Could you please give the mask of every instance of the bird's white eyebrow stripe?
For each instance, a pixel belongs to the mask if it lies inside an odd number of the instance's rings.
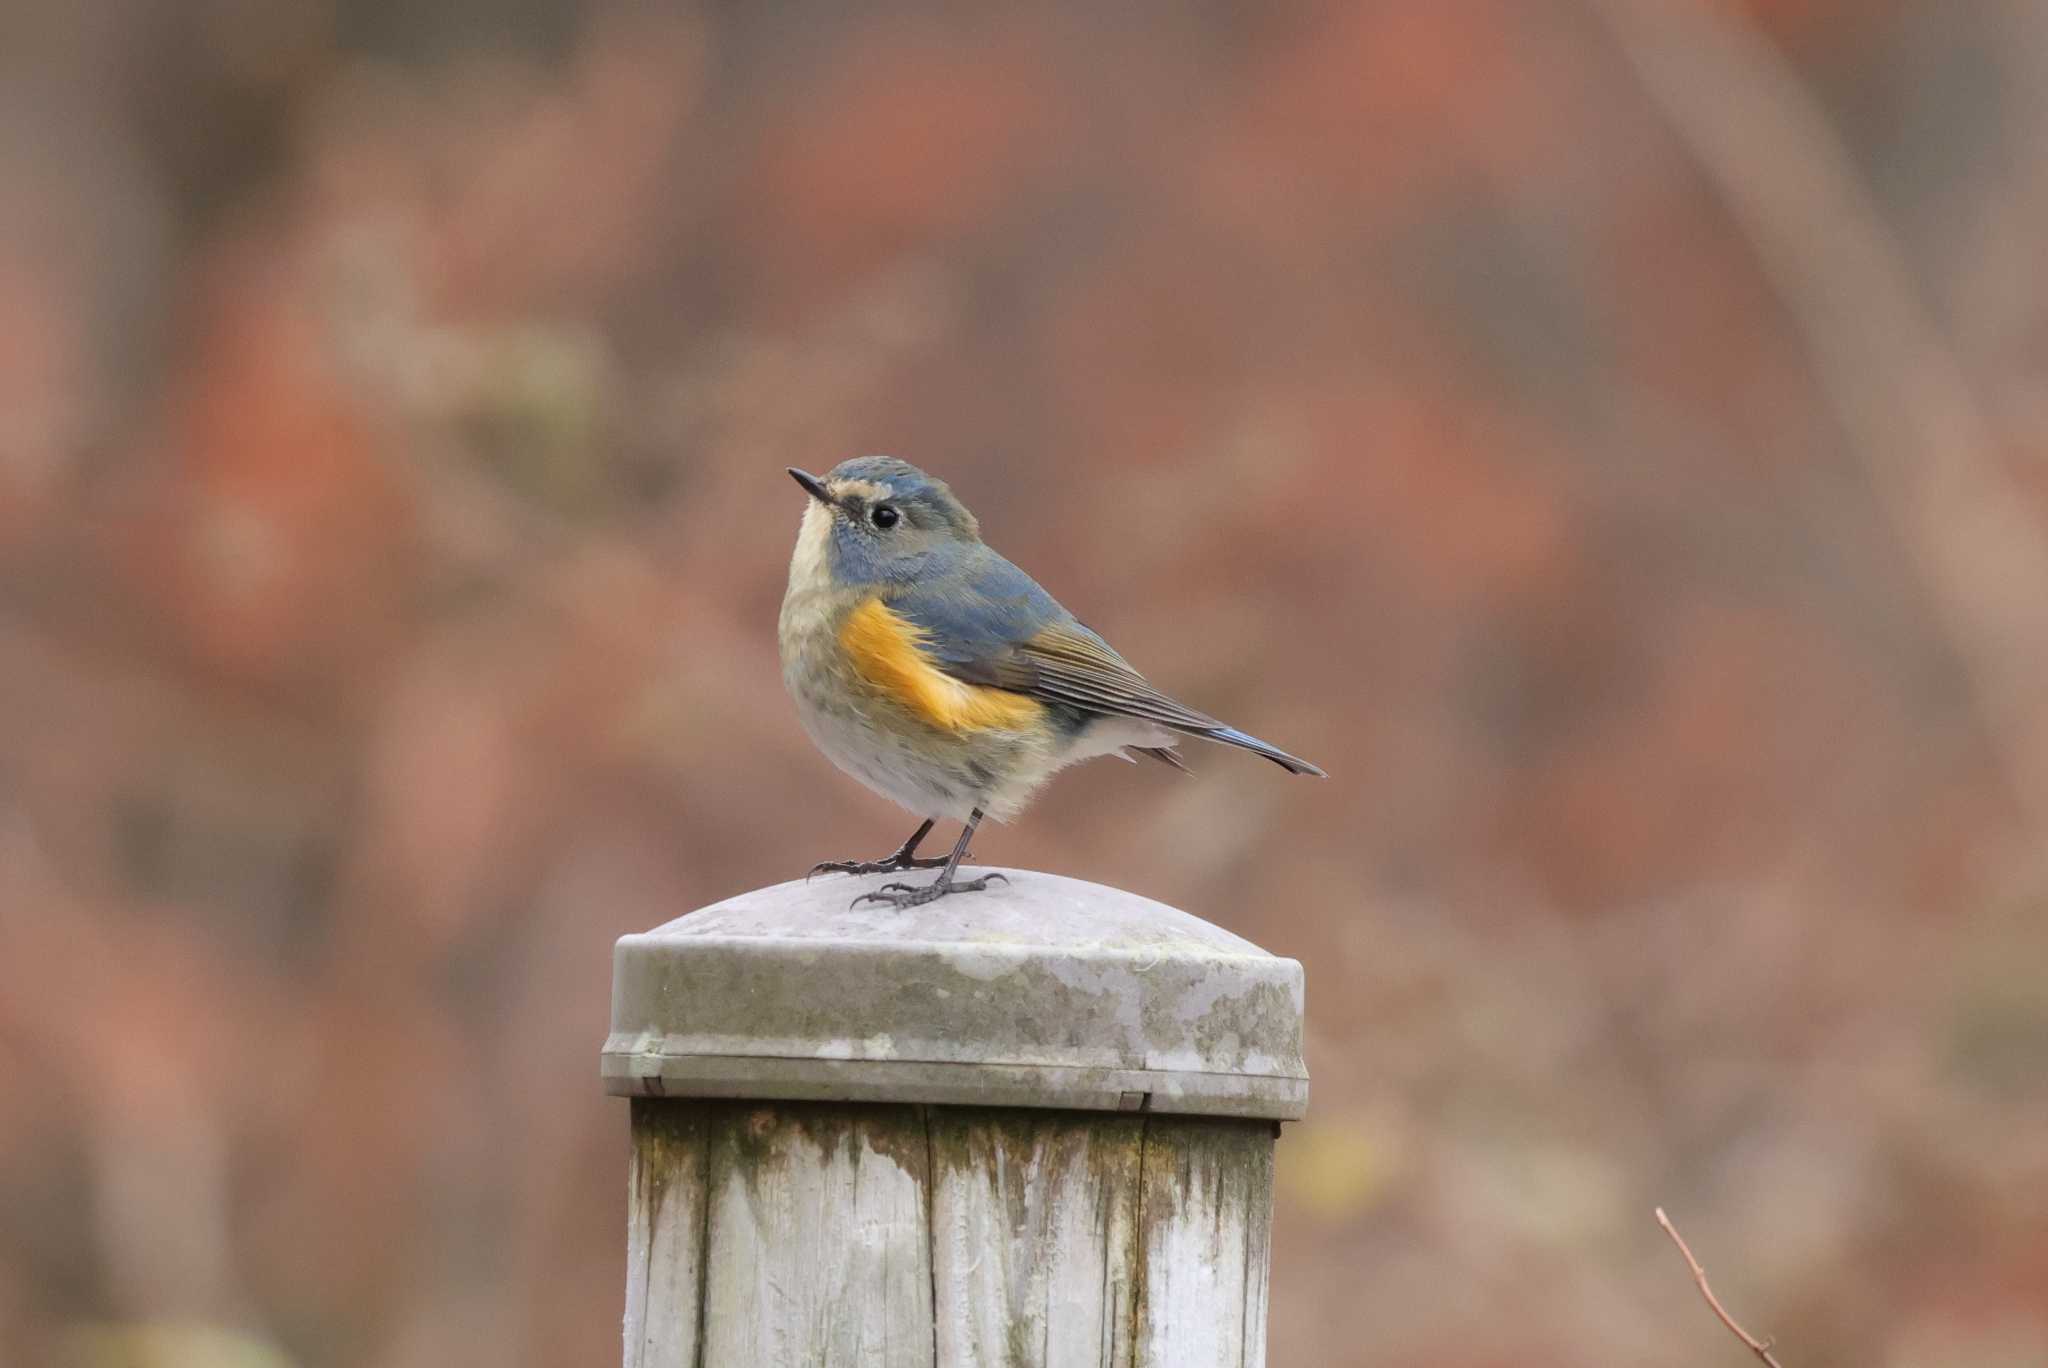
[[[855,496],[872,501],[883,500],[892,496],[893,488],[888,484],[855,479],[836,481],[832,486],[832,492],[840,496]]]

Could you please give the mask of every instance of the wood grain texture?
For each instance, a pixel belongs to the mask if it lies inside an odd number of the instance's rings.
[[[1149,1119],[1145,1134],[1140,1212],[1140,1301],[1136,1349],[1139,1368],[1257,1368],[1264,1360],[1274,1134],[1271,1123],[1156,1117]]]
[[[1136,1241],[1143,1122],[1139,1118],[1043,1111],[933,1108],[930,1113],[933,1165],[933,1261],[938,1354],[940,1364],[1034,1368],[1057,1365],[1130,1368],[1135,1305]]]
[[[783,1103],[764,1104],[651,1099],[635,1102],[625,1356],[627,1368],[1201,1368],[1263,1365],[1273,1144],[1271,1122],[1014,1109]]]
[[[701,1355],[704,1367],[931,1368],[935,1361],[929,1250],[929,1155],[922,1111],[910,1107],[783,1104],[709,1108],[709,1207]]]
[[[633,1107],[633,1149],[629,1182],[627,1278],[623,1361],[627,1368],[696,1368],[706,1209],[706,1127],[703,1109],[636,1100]]]

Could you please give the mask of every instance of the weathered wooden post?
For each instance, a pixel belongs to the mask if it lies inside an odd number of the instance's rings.
[[[628,1368],[963,1368],[967,1365],[1180,1368],[1263,1364],[1273,1150],[1279,1122],[1304,1112],[1302,968],[1190,915],[1126,892],[1046,874],[1021,871],[1011,884],[905,911],[847,904],[870,881],[828,876],[748,893],[617,943],[607,1088],[634,1098],[624,1359]]]

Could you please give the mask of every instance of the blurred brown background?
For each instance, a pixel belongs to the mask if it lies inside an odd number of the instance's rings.
[[[829,857],[885,851],[909,824],[810,750],[780,689],[773,625],[802,496],[780,472],[884,450],[947,476],[1005,549],[1173,692],[1328,766],[1327,784],[1200,748],[1194,778],[1103,764],[1072,774],[982,855],[1114,883],[1187,907],[1308,966],[1314,1110],[1282,1140],[1272,1315],[1275,1365],[1734,1364],[1747,1358],[1711,1319],[1649,1213],[1668,1205],[1736,1311],[1793,1365],[2048,1365],[2048,461],[2048,12],[2031,0],[1453,1],[990,9],[291,0],[16,2],[0,21],[0,1362],[25,1365],[566,1365],[613,1361],[621,1306],[626,1114],[598,1085],[612,938]]]

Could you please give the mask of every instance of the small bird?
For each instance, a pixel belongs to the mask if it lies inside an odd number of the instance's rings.
[[[1184,770],[1173,748],[1176,732],[1241,747],[1296,773],[1323,777],[1322,769],[1166,697],[1029,576],[982,541],[978,522],[943,482],[896,458],[871,456],[844,461],[822,478],[791,467],[787,472],[808,494],[778,625],[784,680],[810,738],[840,769],[924,819],[898,851],[878,861],[825,861],[811,870],[863,874],[941,868],[929,884],[889,883],[856,899],[910,908],[952,893],[984,889],[997,872],[962,881],[955,874],[983,817],[1010,820],[1056,771],[1085,759],[1134,752]],[[965,827],[948,858],[918,858],[916,849],[939,819],[959,820]]]

